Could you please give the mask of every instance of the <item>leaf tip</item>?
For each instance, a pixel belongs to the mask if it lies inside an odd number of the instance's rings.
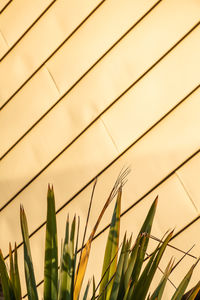
[[[24,208],[22,204],[20,204],[20,216],[24,215]]]
[[[157,195],[154,201],[155,206],[157,207],[158,201],[158,195]]]

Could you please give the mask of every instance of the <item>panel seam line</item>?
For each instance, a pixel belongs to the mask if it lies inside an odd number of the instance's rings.
[[[199,215],[198,209],[193,200],[183,181],[177,171],[176,170],[175,174],[179,181],[186,194],[191,202],[193,206]]]
[[[105,129],[113,144],[117,152],[118,155],[120,152],[114,139],[109,130],[102,117],[100,117],[100,119]]]
[[[47,66],[45,64],[45,67],[51,79],[52,82],[53,80],[53,83],[57,90],[60,96],[60,91],[58,86],[52,74],[49,70]]]
[[[8,48],[9,46],[9,45],[1,29],[0,32],[0,33],[3,39],[7,46]]]

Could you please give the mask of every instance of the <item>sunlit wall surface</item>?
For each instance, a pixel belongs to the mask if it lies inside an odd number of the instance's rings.
[[[131,166],[132,170],[124,187],[122,209],[123,214],[121,232],[127,231],[135,236],[148,209],[155,197],[159,195],[158,209],[152,235],[161,238],[167,229],[175,227],[175,236],[171,243],[175,248],[168,247],[167,254],[159,267],[163,270],[172,255],[179,259],[195,244],[197,244],[172,274],[168,283],[164,299],[168,300],[184,274],[200,254],[200,221],[199,217],[200,205],[200,15],[200,0],[194,0],[50,0],[0,0],[0,149],[0,215],[0,246],[6,256],[8,252],[8,242],[21,244],[22,240],[19,223],[19,204],[23,203],[27,215],[31,237],[32,254],[38,284],[43,280],[44,224],[46,216],[46,196],[48,183],[53,183],[56,196],[56,203],[59,237],[63,236],[67,213],[80,215],[82,236],[94,178],[99,175],[89,226],[88,235],[114,182],[122,167]],[[103,231],[94,242],[87,276],[94,274],[99,275],[107,231]],[[112,206],[105,216],[99,230],[100,232],[109,223]],[[22,246],[19,246],[19,258],[23,274]],[[199,280],[198,267],[190,284]],[[27,293],[23,281],[23,294]],[[162,275],[161,271],[157,276],[157,281]],[[38,289],[42,291],[42,283]]]

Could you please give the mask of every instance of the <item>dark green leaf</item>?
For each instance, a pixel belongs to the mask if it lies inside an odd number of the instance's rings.
[[[53,187],[48,186],[47,203],[47,217],[46,230],[45,251],[44,274],[44,300],[54,299],[56,300],[57,299],[58,289],[58,259],[57,236],[56,216],[55,207],[55,200],[54,196]]]
[[[38,296],[37,291],[35,278],[32,260],[30,247],[29,240],[28,227],[25,213],[23,208],[21,205],[20,210],[20,217],[22,234],[24,245],[24,262],[25,274],[27,290],[28,298],[30,300],[38,300]]]

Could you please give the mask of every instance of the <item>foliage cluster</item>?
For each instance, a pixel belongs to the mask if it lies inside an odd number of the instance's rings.
[[[157,197],[150,208],[150,209],[134,243],[132,243],[132,238],[127,238],[126,233],[120,246],[119,242],[120,222],[122,189],[127,173],[127,169],[119,175],[119,176],[100,214],[87,242],[85,243],[86,232],[96,181],[93,188],[81,249],[78,251],[79,225],[80,223],[79,218],[74,217],[71,225],[69,221],[69,216],[67,217],[65,235],[61,253],[60,264],[58,261],[58,250],[55,202],[53,187],[49,186],[47,196],[47,213],[44,268],[44,285],[43,300],[76,300],[80,299],[121,300],[161,300],[168,278],[174,268],[174,259],[170,260],[165,270],[162,278],[156,289],[150,294],[149,289],[162,257],[174,232],[168,232],[159,243],[155,250],[149,256],[146,254],[158,200]],[[116,202],[109,230],[107,242],[105,251],[101,279],[96,286],[94,278],[91,295],[89,298],[89,292],[90,280],[84,291],[80,294],[92,243],[94,237],[98,226],[106,209],[116,195]],[[0,273],[4,296],[5,300],[18,300],[22,298],[17,255],[17,248],[15,244],[15,248],[13,252],[10,245],[9,258],[10,267],[8,271],[6,264],[1,251],[0,254]],[[30,248],[28,227],[25,213],[22,205],[20,208],[20,218],[24,249],[24,265],[28,300],[38,300],[37,288]],[[172,300],[195,300],[200,288],[200,282],[191,290],[186,294],[184,294],[186,290],[194,269],[198,261],[198,259],[182,280],[171,299]]]

